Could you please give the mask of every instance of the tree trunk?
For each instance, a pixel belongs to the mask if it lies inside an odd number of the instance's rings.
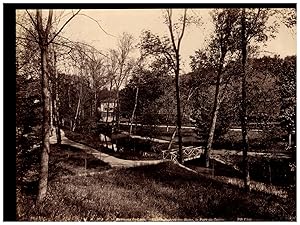
[[[182,142],[181,127],[181,114],[180,97],[179,79],[179,68],[180,70],[179,61],[179,53],[177,53],[176,56],[176,62],[177,60],[176,66],[175,77],[176,89],[176,93],[177,111],[177,124],[178,142],[179,146],[178,157],[178,162],[182,164],[183,162]]]
[[[49,79],[49,74],[47,66],[47,61],[48,47],[46,46],[40,46],[41,48],[41,65],[42,85],[42,89],[43,111],[43,119],[42,130],[43,134],[42,143],[43,148],[42,149],[41,159],[40,172],[37,201],[38,203],[42,201],[45,197],[47,192],[48,174],[48,167],[50,148],[50,144],[49,140],[50,134],[50,128],[49,124],[50,120],[50,102]]]
[[[178,157],[178,162],[182,164],[183,162],[182,140],[181,129],[181,115],[180,96],[179,80],[180,64],[180,55],[179,53],[180,49],[180,45],[184,34],[186,23],[186,15],[187,9],[184,10],[184,13],[182,21],[182,28],[181,33],[178,38],[177,45],[176,47],[176,45],[173,31],[172,16],[172,9],[168,9],[167,11],[168,17],[168,26],[172,43],[173,47],[173,50],[175,54],[175,63],[174,61],[175,66],[174,70],[175,74],[175,83],[176,91],[177,121],[178,142],[179,146]]]
[[[242,89],[241,110],[241,125],[242,129],[243,151],[243,163],[244,183],[244,187],[246,192],[250,191],[250,183],[249,168],[248,155],[249,145],[247,129],[247,94],[246,87],[247,89],[246,76],[246,71],[245,71],[247,55],[247,43],[246,36],[245,13],[245,9],[242,9],[241,26],[242,31],[241,29],[242,38],[241,36],[242,43],[241,48],[242,46]]]
[[[59,112],[58,105],[58,101],[56,98],[54,101],[54,109],[56,113],[55,118],[56,130],[57,144],[61,144],[61,139],[60,124]]]
[[[95,103],[95,110],[94,115],[97,119],[97,90],[95,86],[94,100],[95,101],[94,105]]]
[[[117,127],[117,131],[119,131],[120,127],[120,106],[119,95],[119,91],[117,88],[117,112],[116,117]]]
[[[73,108],[71,107],[71,103],[70,90],[70,85],[68,85],[68,105],[69,109]]]
[[[174,139],[176,135],[177,129],[177,127],[178,129],[177,124],[173,132],[168,146],[168,150],[170,150]],[[183,114],[185,113],[186,107],[189,101],[193,94],[193,91],[191,91],[187,98],[187,99],[184,105],[183,106]],[[167,130],[169,126],[167,124]],[[194,92],[196,90],[195,88]]]
[[[53,116],[54,118],[53,109],[53,98],[51,93],[53,93],[53,87],[52,83],[49,79],[49,76],[48,78],[49,86],[50,98],[49,96],[50,106],[50,136],[54,135],[53,134]]]
[[[80,109],[79,111],[81,102],[82,88],[82,84],[81,84],[79,96],[77,107],[76,111],[76,115],[75,116],[73,125],[72,130],[74,133],[77,123],[77,122],[79,115]]]
[[[136,110],[138,101],[138,97],[139,87],[136,88],[135,103],[134,108],[132,114],[130,122],[130,126],[129,135],[130,135],[132,134],[133,122],[135,115]]]
[[[225,55],[226,54],[222,54],[221,59],[220,57],[220,62],[218,70],[216,87],[215,94],[213,109],[212,116],[209,133],[207,144],[204,154],[205,156],[205,165],[208,169],[209,166],[210,154],[214,137],[214,136],[216,125],[218,115],[221,102],[220,99],[220,88],[222,76],[222,72]]]
[[[56,54],[54,51],[54,63],[55,77],[55,81],[54,85],[55,91],[54,102],[53,100],[54,105],[53,106],[55,114],[55,120],[56,130],[57,144],[61,144],[61,140],[60,125],[59,108],[59,104],[58,87],[58,74],[56,66]]]
[[[208,168],[210,164],[209,162],[210,160],[210,156],[212,145],[213,142],[216,125],[218,113],[219,113],[220,103],[218,102],[214,102],[213,113],[213,115],[209,132],[208,140],[207,145],[205,149],[204,156],[205,154],[205,166]],[[220,93],[216,94],[217,98],[219,98],[219,94]]]
[[[168,146],[168,150],[170,150],[174,139],[176,135],[177,130],[177,126],[176,126],[172,134],[171,139]]]

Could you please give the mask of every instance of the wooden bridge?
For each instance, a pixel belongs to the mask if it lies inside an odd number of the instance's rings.
[[[203,154],[205,149],[203,146],[197,147],[193,146],[189,146],[187,147],[182,147],[183,155],[183,161],[187,161],[195,159],[200,158],[201,154]],[[162,153],[162,158],[165,159],[170,159],[174,161],[178,161],[178,149],[172,149],[170,150],[163,150]]]

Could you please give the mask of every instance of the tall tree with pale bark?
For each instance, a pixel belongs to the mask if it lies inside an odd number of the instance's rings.
[[[210,57],[215,65],[212,67],[215,67],[216,77],[215,93],[212,113],[209,131],[207,143],[204,154],[205,156],[205,166],[209,167],[210,154],[214,137],[218,114],[222,100],[221,97],[222,91],[224,92],[226,90],[220,90],[222,85],[226,87],[226,82],[223,81],[223,71],[224,65],[228,59],[232,59],[232,58],[236,51],[236,43],[235,39],[236,33],[236,23],[238,16],[238,10],[234,9],[221,9],[219,10],[214,10],[212,15],[215,26],[215,31],[208,49],[208,54],[212,54],[212,57]]]

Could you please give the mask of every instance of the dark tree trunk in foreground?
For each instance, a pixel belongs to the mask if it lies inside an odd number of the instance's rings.
[[[47,41],[50,30],[52,19],[53,11],[49,9],[49,13],[46,30],[43,29],[42,20],[42,14],[41,10],[37,10],[36,15],[37,22],[36,25],[37,30],[40,36],[39,41],[40,41],[39,45],[41,54],[41,77],[42,93],[43,113],[42,136],[43,134],[42,141],[42,149],[40,171],[40,175],[38,191],[37,202],[41,202],[45,197],[47,192],[48,176],[48,167],[50,148],[50,140],[49,142],[50,134],[50,106],[51,108],[49,85],[49,74],[47,62],[48,52],[48,45]]]
[[[38,43],[40,51],[41,59],[41,78],[42,96],[43,112],[42,135],[42,151],[41,156],[40,175],[38,191],[37,199],[37,203],[40,203],[45,197],[47,192],[48,178],[48,167],[50,148],[50,113],[51,103],[49,85],[48,57],[49,46],[53,41],[59,34],[63,29],[80,11],[80,10],[73,14],[54,35],[50,38],[51,31],[52,25],[53,10],[50,8],[49,12],[45,29],[44,29],[43,25],[43,21],[42,10],[38,9],[36,12],[36,18],[34,19],[32,15],[26,10],[27,13],[31,20],[32,24],[37,32],[38,36]],[[37,40],[36,36],[33,38]]]
[[[247,55],[247,45],[246,34],[245,13],[245,9],[242,10],[241,25],[241,37],[242,66],[242,89],[241,110],[241,124],[242,130],[243,152],[243,163],[244,183],[244,187],[246,192],[250,191],[250,183],[249,168],[248,155],[249,145],[247,129],[247,94],[246,90],[247,86],[246,79],[246,71],[245,71]]]
[[[42,72],[42,89],[43,111],[43,123],[42,127],[43,135],[42,144],[41,167],[39,184],[38,195],[38,199],[37,197],[38,202],[42,201],[46,195],[47,190],[48,176],[48,165],[50,149],[50,144],[49,140],[50,134],[50,124],[49,126],[50,118],[50,103],[49,80],[49,74],[47,68],[47,63],[46,59],[47,55],[47,47],[43,46],[41,50]]]
[[[174,65],[175,65],[174,69],[175,75],[176,98],[177,116],[177,123],[178,143],[179,147],[178,154],[178,162],[182,164],[183,162],[182,138],[181,129],[181,124],[182,120],[181,115],[180,94],[179,78],[180,68],[180,45],[185,31],[187,16],[187,9],[184,10],[184,12],[182,20],[182,28],[179,36],[177,42],[177,46],[176,46],[173,27],[172,16],[172,9],[168,9],[167,12],[167,23],[169,30],[172,44],[175,55]]]

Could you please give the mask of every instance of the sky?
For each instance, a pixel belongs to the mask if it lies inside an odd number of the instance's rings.
[[[90,10],[82,10],[79,14],[84,14],[75,17],[63,30],[62,35],[74,41],[81,41],[92,45],[101,51],[106,52],[108,49],[116,47],[118,37],[124,32],[132,34],[135,39],[135,43],[138,43],[142,30],[151,30],[152,33],[160,35],[169,35],[166,24],[163,23],[163,9],[92,9]],[[203,48],[207,45],[209,38],[213,31],[213,26],[209,9],[189,9],[188,14],[195,16],[201,16],[202,20],[201,25],[188,27],[182,41],[180,53],[182,58],[182,66],[183,72],[190,72],[189,61],[189,56],[193,55],[195,50]],[[296,34],[282,25],[279,29],[279,32],[274,40],[269,41],[266,46],[261,48],[262,52],[261,55],[269,55],[278,54],[282,57],[290,55],[296,54]],[[61,25],[70,15],[71,10],[65,10],[63,14],[66,16],[61,19]],[[101,26],[109,35],[104,32],[94,20],[97,20]],[[182,10],[173,12],[175,17],[177,13],[182,13]],[[60,11],[56,11],[55,14],[58,16]]]

